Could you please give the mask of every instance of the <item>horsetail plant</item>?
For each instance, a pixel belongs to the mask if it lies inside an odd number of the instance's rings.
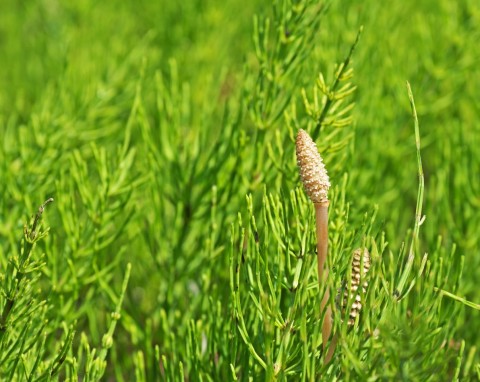
[[[24,225],[24,235],[20,247],[20,253],[10,257],[5,271],[0,274],[0,380],[15,380],[16,374],[24,375],[28,381],[35,380],[49,380],[58,374],[65,363],[67,355],[73,341],[74,332],[73,327],[64,327],[66,334],[64,341],[56,351],[56,356],[46,361],[41,360],[46,338],[44,334],[47,323],[45,317],[47,308],[47,301],[38,299],[39,295],[34,287],[39,278],[39,274],[45,263],[43,256],[34,256],[34,252],[38,242],[49,234],[49,228],[42,229],[42,216],[47,204],[53,202],[53,198],[49,198],[40,207],[30,223]]]
[[[359,248],[355,250],[354,249],[351,270],[351,282],[344,281],[337,295],[337,303],[342,312],[342,316],[346,319],[348,314],[348,319],[347,326],[352,327],[355,323],[355,321],[361,311],[363,302],[361,296],[366,294],[366,289],[368,286],[368,281],[364,280],[370,268],[370,255],[367,249]],[[350,309],[348,312],[350,300],[352,301]],[[359,291],[360,285],[362,288],[362,292]]]
[[[316,216],[317,252],[318,264],[318,278],[320,284],[325,284],[328,278],[329,269],[326,262],[328,246],[328,209],[329,205],[328,194],[330,183],[328,175],[316,145],[306,131],[300,129],[297,135],[296,142],[296,148],[297,162],[299,169],[301,179],[306,193],[314,204]],[[330,295],[328,287],[327,287],[321,301],[321,312],[324,316],[322,327],[322,341],[323,349],[326,350],[326,345],[332,331],[332,314],[331,307],[327,305]],[[325,360],[327,363],[331,355],[331,350]]]
[[[31,256],[37,242],[48,234],[48,228],[44,232],[40,231],[40,223],[42,215],[47,204],[53,202],[53,198],[48,198],[39,208],[30,227],[24,225],[24,238],[20,256],[15,256],[11,258],[4,276],[5,283],[2,286],[2,293],[5,298],[5,302],[2,308],[0,318],[0,342],[8,329],[10,313],[14,307],[22,287],[22,282],[27,275],[41,268],[42,264],[40,261],[33,260]]]

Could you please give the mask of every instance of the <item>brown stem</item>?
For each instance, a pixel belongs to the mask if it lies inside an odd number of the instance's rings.
[[[338,333],[335,333],[331,341],[330,345],[328,348],[328,350],[324,359],[324,363],[325,365],[329,363],[332,358],[335,351],[336,346],[338,341]]]
[[[325,266],[327,256],[328,244],[328,210],[329,202],[328,201],[321,203],[315,203],[316,219],[317,250],[318,264],[318,270],[319,282],[321,283],[325,282],[328,276],[328,267]]]
[[[328,250],[328,210],[329,202],[327,201],[320,203],[315,203],[316,219],[317,248],[318,266],[318,277],[320,285],[326,285],[324,294],[321,301],[321,314],[325,313],[322,325],[322,339],[323,349],[326,349],[327,342],[332,332],[332,313],[331,308],[328,304],[330,293],[327,283],[329,271],[328,266],[326,262]],[[333,355],[335,345],[333,342],[325,359],[325,364],[329,361]]]

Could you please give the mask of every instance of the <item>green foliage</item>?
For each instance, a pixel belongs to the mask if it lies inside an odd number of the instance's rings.
[[[51,197],[41,205],[30,226],[25,225],[24,234],[19,254],[10,256],[7,267],[2,275],[1,295],[0,344],[2,354],[0,376],[6,380],[17,380],[40,381],[56,379],[75,380],[81,375],[87,380],[98,380],[104,373],[107,350],[112,346],[115,326],[120,316],[121,303],[127,286],[130,269],[128,264],[121,295],[118,299],[116,310],[112,315],[108,331],[103,338],[99,354],[95,356],[95,349],[91,352],[88,340],[84,340],[76,358],[71,355],[76,323],[72,316],[65,315],[51,300],[59,301],[55,291],[49,291],[48,297],[42,289],[42,274],[46,265],[44,255],[36,256],[34,250],[40,240],[47,236],[49,229],[41,231],[41,221],[45,206],[54,201]],[[88,352],[87,360],[83,361],[83,348]],[[63,332],[61,336],[56,333]]]
[[[477,43],[480,37],[480,13],[472,0],[397,3],[300,0],[278,0],[267,6],[261,2],[188,2],[114,1],[97,3],[90,0],[21,2],[6,0],[0,13],[0,63],[0,270],[0,379],[19,381],[66,380],[166,381],[330,380],[480,380],[478,345],[480,295],[475,281],[479,279],[479,157]],[[294,148],[295,134],[301,127],[313,135],[331,178],[329,218],[329,285],[318,285],[314,210],[300,186]],[[325,366],[319,305],[324,291],[350,285],[352,252],[366,246],[372,258],[362,310],[352,328],[346,324],[332,292],[330,301],[338,344],[332,361]],[[26,215],[43,201],[47,200],[22,230]]]

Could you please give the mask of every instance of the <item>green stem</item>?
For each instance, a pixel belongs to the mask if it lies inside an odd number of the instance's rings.
[[[344,60],[331,88],[331,93],[333,93],[336,89],[339,84],[342,77],[348,67],[352,56],[359,41],[361,35],[363,31],[363,26],[361,26],[357,34],[356,39],[351,48],[345,60]],[[330,95],[327,100],[320,116],[313,131],[312,135],[316,137],[319,135],[322,124],[326,117],[330,108],[332,105],[334,97]]]
[[[402,293],[412,269],[415,257],[415,248],[418,242],[419,231],[422,220],[422,213],[424,189],[424,177],[422,163],[421,159],[419,126],[417,114],[412,91],[409,83],[407,81],[407,87],[408,95],[411,106],[414,122],[417,159],[419,185],[417,195],[417,202],[416,207],[414,228],[412,234],[412,238],[409,249],[408,258],[397,288],[398,295],[398,299],[402,299]]]
[[[53,202],[54,198],[48,198],[39,208],[29,230],[25,225],[24,236],[25,236],[23,250],[18,261],[14,258],[10,259],[6,273],[8,278],[6,282],[6,303],[2,310],[0,317],[0,341],[1,341],[6,331],[8,318],[15,304],[17,295],[24,277],[26,269],[36,241],[43,237],[36,232],[46,205]]]

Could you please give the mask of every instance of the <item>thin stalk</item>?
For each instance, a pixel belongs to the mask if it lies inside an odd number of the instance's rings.
[[[403,297],[403,291],[413,267],[413,264],[415,260],[415,250],[418,245],[420,226],[423,222],[422,213],[424,193],[425,183],[422,163],[421,158],[421,150],[419,126],[418,118],[412,91],[409,82],[407,82],[407,90],[414,121],[415,137],[417,156],[417,161],[419,185],[418,187],[414,226],[407,261],[399,282],[397,287],[398,299]]]
[[[350,63],[351,59],[360,39],[360,37],[363,31],[363,26],[361,26],[357,34],[356,39],[350,49],[349,53],[342,64],[340,66],[338,70],[333,84],[331,87],[330,94],[324,106],[320,116],[317,121],[316,125],[313,132],[313,135],[317,136],[320,132],[323,123],[330,109],[333,104],[335,91],[336,91],[339,84]]]
[[[322,282],[326,281],[329,271],[325,264],[326,262],[328,247],[328,213],[329,201],[321,203],[315,203],[316,221],[317,248],[318,266],[318,271],[319,281]]]
[[[320,309],[324,317],[322,325],[322,341],[323,349],[326,349],[327,341],[332,333],[332,311],[328,303],[330,296],[330,291],[327,284],[329,269],[326,262],[328,251],[328,213],[329,201],[321,203],[315,203],[316,221],[317,248],[318,268],[318,277],[320,285],[327,285],[326,289],[321,301]]]
[[[11,312],[17,300],[17,296],[21,288],[21,284],[27,272],[26,270],[31,263],[30,259],[36,242],[44,236],[45,236],[48,231],[43,232],[37,232],[42,215],[47,204],[53,202],[54,198],[49,198],[40,206],[31,226],[29,228],[25,224],[24,231],[23,249],[19,257],[10,259],[7,269],[6,293],[5,292],[6,302],[0,314],[0,341],[2,341],[8,326],[8,320]]]

